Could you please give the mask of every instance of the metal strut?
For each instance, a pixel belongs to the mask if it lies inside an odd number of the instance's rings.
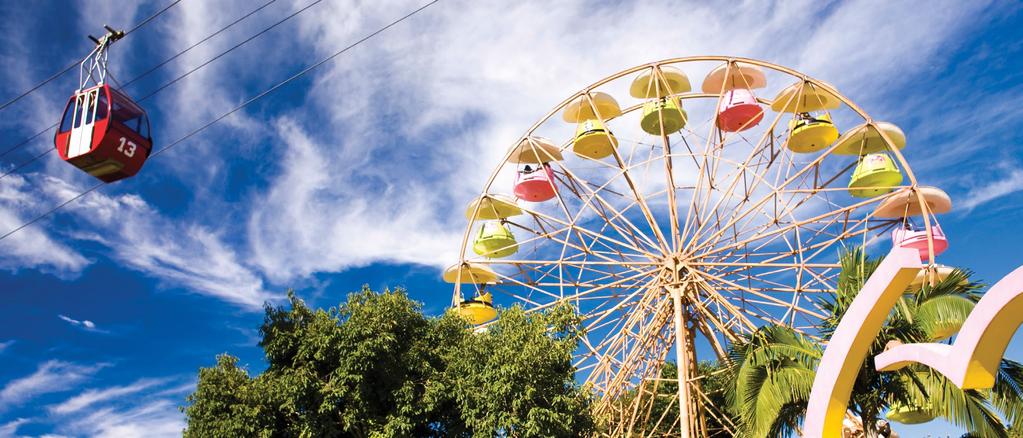
[[[98,38],[88,34],[88,38],[94,42],[96,46],[93,50],[80,64],[80,78],[78,91],[93,86],[102,85],[105,81],[107,74],[107,65],[108,49],[110,45],[125,36],[125,31],[116,30],[107,25],[102,26],[107,30],[106,34]]]

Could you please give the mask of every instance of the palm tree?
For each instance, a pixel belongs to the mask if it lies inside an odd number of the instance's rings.
[[[908,290],[891,313],[872,345],[855,382],[849,406],[851,413],[862,419],[864,435],[869,438],[880,437],[878,421],[887,410],[893,418],[922,421],[940,416],[983,437],[1008,437],[1007,427],[999,415],[1012,424],[1023,418],[1023,365],[1004,359],[994,388],[988,391],[961,390],[941,375],[919,365],[892,372],[877,372],[872,358],[883,351],[890,342],[932,342],[948,338],[958,330],[980,297],[980,284],[969,281],[970,272],[955,270],[945,278],[932,285],[926,283],[914,290]],[[798,434],[817,367],[823,352],[821,343],[786,326],[765,326],[731,348],[733,386],[729,386],[726,396],[728,404],[742,431],[739,436],[760,437],[780,437]],[[868,259],[859,249],[841,255],[842,267],[835,296],[820,305],[829,314],[815,334],[825,341],[830,338],[858,292],[880,263],[880,259]]]

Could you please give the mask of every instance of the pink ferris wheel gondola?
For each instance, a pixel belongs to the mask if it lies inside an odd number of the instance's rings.
[[[718,110],[718,125],[720,129],[726,132],[737,132],[749,129],[757,125],[763,118],[764,113],[751,90],[745,89],[735,89],[726,92],[722,97]]]
[[[549,200],[555,197],[557,193],[556,187],[554,184],[554,175],[550,165],[545,164],[535,167],[525,166],[517,172],[514,193],[518,198],[532,202],[541,202]]]
[[[895,229],[892,234],[892,240],[894,244],[900,247],[910,248],[918,250],[922,261],[927,261],[931,259],[928,241],[928,232],[922,227],[913,227],[907,224],[905,228],[900,227]],[[931,223],[931,240],[933,240],[933,248],[935,257],[944,252],[948,247],[949,243],[939,224]]]

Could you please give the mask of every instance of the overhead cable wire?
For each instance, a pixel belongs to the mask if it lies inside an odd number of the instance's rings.
[[[213,58],[162,85],[145,96],[135,102],[141,102],[149,98],[195,72],[274,28],[324,0],[316,0],[301,9],[278,21],[243,41],[220,53]],[[128,81],[125,86],[130,85],[188,51],[212,38],[223,31],[268,6],[277,0],[271,0],[266,3],[189,47],[185,49],[138,76]],[[24,146],[41,135],[56,127],[60,122],[56,122],[6,150],[0,154],[0,158]],[[19,169],[23,168],[29,164],[40,159],[54,149],[50,148],[45,152],[17,165],[14,169],[0,176],[1,179]]]
[[[424,10],[441,0],[433,0],[395,20],[325,58],[309,66],[258,94],[244,101],[239,105],[163,147],[152,153],[149,158],[155,157],[190,138],[249,105],[272,93],[278,89],[354,48],[359,45]],[[107,184],[99,182],[41,214],[0,236],[0,241],[37,222],[64,207]]]
[[[211,34],[174,55],[157,64],[124,84],[124,87],[127,87],[157,70],[198,46],[202,44],[244,20],[274,3],[277,0],[270,0],[242,16]]]
[[[56,79],[62,76],[84,61],[84,58],[70,64],[60,71],[50,76],[38,84],[8,101],[0,105],[0,111],[8,107],[23,98]],[[157,12],[140,22],[129,30],[125,32],[125,36],[137,30],[182,1],[183,0],[175,0]],[[5,153],[0,155],[1,158]]]

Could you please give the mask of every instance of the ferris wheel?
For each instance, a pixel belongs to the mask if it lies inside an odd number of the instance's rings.
[[[597,414],[609,419],[613,434],[631,432],[653,405],[649,398],[625,396],[643,381],[656,380],[666,360],[678,362],[678,391],[670,403],[679,411],[674,429],[689,437],[707,434],[706,417],[718,414],[700,388],[699,359],[727,360],[727,346],[766,324],[782,324],[811,335],[823,315],[818,301],[834,291],[839,271],[838,258],[843,249],[895,244],[919,249],[924,268],[917,280],[948,274],[934,259],[949,245],[934,215],[951,210],[951,199],[938,188],[920,186],[900,150],[908,145],[903,131],[893,124],[874,120],[829,84],[784,67],[752,59],[708,56],[671,59],[642,65],[613,74],[572,95],[539,120],[510,149],[466,211],[467,223],[459,261],[444,272],[444,280],[454,284],[452,307],[482,329],[497,318],[497,307],[518,304],[533,312],[568,303],[581,315],[586,332],[573,358],[580,377],[597,392]],[[690,79],[703,77],[697,89]]]

